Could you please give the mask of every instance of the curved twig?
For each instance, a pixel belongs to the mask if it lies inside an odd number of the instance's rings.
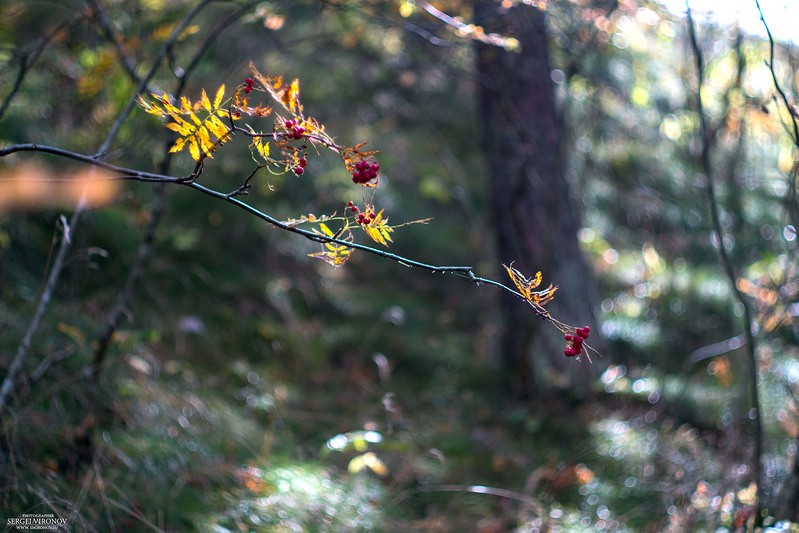
[[[30,143],[8,146],[0,149],[0,157],[23,151],[33,151],[52,154],[99,167],[118,174],[115,178],[147,182],[157,182],[184,185],[204,194],[232,204],[280,229],[294,233],[314,242],[341,245],[395,261],[402,265],[431,272],[455,275],[476,283],[494,286],[504,290],[523,300],[523,295],[509,286],[494,280],[476,275],[472,266],[461,266],[435,265],[422,262],[369,246],[315,233],[281,221],[230,194],[215,190],[198,183],[196,179],[202,171],[201,167],[196,168],[191,174],[181,177],[145,172],[110,164],[91,156],[77,153],[51,146]],[[551,316],[544,310],[533,308],[534,312],[543,318],[551,320]]]

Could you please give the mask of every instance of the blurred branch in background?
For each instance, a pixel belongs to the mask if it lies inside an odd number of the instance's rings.
[[[780,81],[777,71],[775,55],[776,44],[770,28],[763,13],[759,0],[755,0],[760,19],[765,29],[768,40],[769,57],[767,63],[774,87],[780,98],[774,97],[780,118],[794,146],[793,154],[794,162],[787,176],[787,184],[785,198],[785,207],[794,232],[793,244],[795,245],[792,255],[793,259],[785,270],[785,282],[780,294],[780,299],[787,299],[786,306],[795,308],[799,299],[799,290],[786,291],[789,281],[795,285],[796,279],[790,280],[795,274],[796,260],[799,255],[799,239],[795,238],[795,233],[799,228],[799,197],[796,192],[799,185],[799,104],[796,100],[797,96],[797,77],[796,64],[792,62],[791,77],[794,102],[790,100]],[[793,465],[780,490],[776,492],[775,505],[776,515],[795,521],[799,521],[799,435],[797,435],[794,446]],[[796,403],[796,396],[790,385],[786,385]]]
[[[763,431],[759,387],[759,370],[757,362],[755,339],[753,330],[756,326],[752,315],[750,303],[738,286],[738,269],[727,251],[724,228],[721,223],[715,183],[716,171],[712,162],[712,151],[720,130],[728,116],[730,108],[729,92],[739,86],[744,65],[742,61],[738,61],[738,74],[724,96],[725,107],[718,125],[710,125],[702,94],[705,83],[705,65],[703,53],[698,41],[697,34],[689,2],[686,1],[687,17],[691,47],[694,57],[698,82],[696,91],[697,111],[699,116],[701,145],[700,162],[706,185],[707,198],[716,239],[718,254],[735,300],[743,309],[742,323],[747,361],[747,372],[744,374],[748,380],[751,409],[748,416],[752,421],[753,452],[751,462],[752,478],[757,487],[755,512],[756,522],[759,526],[763,518],[761,511],[763,504],[762,490],[765,485],[762,463],[763,457]],[[740,44],[737,51],[740,56]]]
[[[117,115],[113,125],[102,143],[95,156],[84,156],[72,153],[57,148],[41,147],[36,145],[8,146],[0,150],[0,158],[20,150],[45,151],[84,161],[107,170],[118,170],[115,166],[105,164],[101,161],[117,137],[124,121],[136,105],[138,95],[146,89],[147,85],[154,76],[167,56],[168,52],[194,17],[214,0],[203,0],[187,13],[181,22],[174,28],[154,60],[148,73],[139,80],[139,88],[129,97],[128,104]],[[57,284],[62,272],[65,258],[75,237],[74,233],[68,239],[65,234],[41,295],[34,315],[19,346],[17,353],[0,389],[0,412],[2,412],[6,401],[13,388],[16,375],[29,352],[31,340],[38,330],[51,298],[53,290]],[[86,196],[91,188],[87,187],[81,195],[81,199],[77,203],[68,223],[64,226],[66,231],[75,230],[88,206]]]

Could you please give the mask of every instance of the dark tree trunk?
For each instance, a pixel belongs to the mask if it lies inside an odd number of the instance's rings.
[[[540,269],[544,275],[544,285],[553,282],[560,287],[555,300],[547,306],[564,323],[593,326],[593,283],[577,242],[578,221],[564,174],[562,125],[557,112],[548,51],[547,33],[544,12],[523,4],[506,10],[496,0],[474,0],[474,21],[486,31],[518,38],[522,51],[508,51],[497,46],[477,45],[477,68],[479,76],[479,119],[488,172],[491,206],[500,260],[506,263],[515,262],[515,267],[529,277]],[[568,377],[572,385],[595,370],[563,356],[564,342],[560,333],[548,323],[534,317],[530,308],[520,301],[503,297],[502,357],[509,373],[514,394],[521,397],[535,397],[550,387],[550,371],[555,370]]]

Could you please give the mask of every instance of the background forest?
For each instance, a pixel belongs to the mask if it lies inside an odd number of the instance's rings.
[[[501,1],[339,0],[68,0],[63,2],[3,0],[0,14],[0,520],[35,513],[65,519],[69,531],[740,531],[757,529],[799,531],[799,211],[797,179],[799,51],[793,43],[775,42],[642,0]],[[262,126],[272,135],[272,154],[263,155],[243,130],[209,157],[169,149],[183,133],[148,112],[136,94],[214,99],[221,84],[233,95],[275,107]],[[373,201],[395,227],[385,247],[350,216],[356,242],[406,258],[405,262],[362,250],[345,252],[278,228],[235,203],[241,201],[278,221],[306,219],[299,227],[325,232],[308,217],[348,213],[348,200],[365,210]],[[376,189],[353,183],[356,159],[316,145],[307,134],[279,143],[296,108],[289,89],[272,99],[249,65],[261,72],[298,80],[305,115],[319,121],[335,146],[380,151],[362,158],[381,167]],[[546,309],[566,329],[590,324],[592,352],[566,357],[571,342],[533,307],[490,281],[514,287],[504,267],[512,263],[521,273],[560,286]],[[407,259],[434,265],[471,265],[471,270],[407,268]],[[319,258],[319,252],[345,254],[349,260],[338,268]],[[95,180],[88,169],[98,167],[127,180]]]

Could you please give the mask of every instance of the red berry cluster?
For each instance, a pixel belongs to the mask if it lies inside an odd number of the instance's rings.
[[[247,77],[249,78],[246,78],[244,83],[245,87],[244,88],[244,92],[247,94],[251,93],[252,90],[254,86],[255,81],[251,78]]]
[[[371,210],[367,209],[367,213],[359,213],[359,208],[350,200],[347,205],[347,209],[354,213],[358,213],[356,220],[357,224],[362,225],[367,225],[371,223],[377,216],[375,212]]]
[[[563,354],[568,357],[576,356],[582,353],[583,349],[583,341],[589,337],[590,333],[590,327],[586,326],[581,328],[576,328],[574,334],[565,334],[564,339],[568,342]]]
[[[307,160],[305,157],[301,157],[298,161],[298,164],[292,170],[294,174],[298,176],[303,174],[305,172],[305,168],[307,165]]]
[[[365,184],[376,178],[380,169],[380,165],[376,162],[370,163],[366,160],[362,160],[355,163],[352,173],[352,182],[360,184]]]
[[[291,119],[285,121],[284,126],[288,131],[287,138],[298,140],[302,138],[305,132],[305,128],[297,123],[297,121]]]

